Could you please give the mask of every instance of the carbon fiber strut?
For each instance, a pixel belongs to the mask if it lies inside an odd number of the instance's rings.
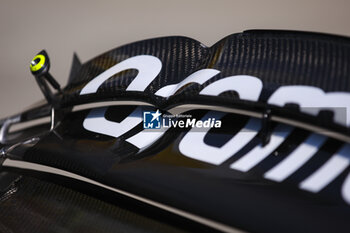
[[[54,107],[54,108],[57,107],[58,103],[57,99],[50,89],[47,83],[48,83],[55,89],[60,93],[62,93],[59,83],[57,82],[49,72],[50,66],[50,62],[49,57],[45,50],[43,50],[37,54],[32,60],[30,65],[30,69],[36,80],[48,103]]]

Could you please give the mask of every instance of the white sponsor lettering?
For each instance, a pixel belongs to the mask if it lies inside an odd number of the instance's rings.
[[[274,131],[271,136],[270,142],[267,145],[263,146],[260,144],[253,149],[241,158],[231,165],[231,168],[245,172],[246,172],[255,166],[269,155],[282,143],[283,143],[286,138],[291,132],[294,128],[289,126],[283,125],[278,125]]]
[[[256,77],[245,75],[235,75],[237,76],[232,76],[218,80],[205,87],[200,93],[202,95],[207,95],[216,96],[226,91],[236,91],[239,95],[240,99],[255,101],[257,101],[259,97],[262,90],[262,81]]]
[[[279,182],[283,181],[287,178],[306,163],[318,150],[321,145],[325,142],[326,138],[327,137],[316,134],[312,134],[301,144],[289,155],[285,159],[270,170],[264,175],[265,178]]]
[[[129,58],[113,66],[102,73],[93,79],[84,87],[80,93],[80,95],[90,94],[91,93],[95,93],[102,83],[116,74],[129,69],[134,69],[138,70],[138,74],[128,86],[126,90],[129,91],[144,91],[149,84],[155,79],[159,73],[162,67],[162,63],[157,57],[148,55],[141,55]]]
[[[322,90],[316,87],[306,86],[284,86],[277,89],[271,96],[268,101],[269,104],[275,104],[273,105],[283,106],[287,103],[294,103],[300,105],[300,110],[306,113],[313,115],[317,115],[321,109],[328,109],[334,112],[334,121],[338,123],[346,126],[350,126],[350,118],[346,116],[350,115],[350,97],[349,93],[335,92],[326,93]],[[339,111],[342,109],[346,109],[346,112]]]
[[[322,166],[315,172],[306,179],[300,183],[300,188],[315,193],[320,191],[324,188],[342,173],[348,166],[350,162],[349,155],[350,149],[348,144],[342,148],[334,155]]]
[[[142,111],[141,107],[137,107],[134,111],[121,122],[120,123],[107,120],[104,115],[108,107],[100,108],[90,110],[88,115],[85,119],[83,123],[83,127],[87,130],[98,133],[114,137],[118,137],[129,131],[136,126],[142,122]]]
[[[226,113],[214,112],[208,112],[199,122],[194,119],[183,122],[175,122],[180,127],[205,127],[200,133],[192,129],[183,137],[179,144],[179,149],[182,154],[190,158],[217,165],[222,163],[233,156],[253,139],[261,129],[261,121],[256,119],[250,119],[240,132],[235,135],[221,147],[217,147],[205,144],[204,139],[210,128],[206,128],[209,123],[209,118],[221,119]],[[326,93],[317,87],[305,86],[282,86],[273,93],[268,100],[269,104],[283,106],[287,103],[297,103],[305,113],[316,115],[323,109],[328,109],[334,112],[334,121],[350,127],[350,120],[347,116],[350,112],[350,94],[341,92]],[[117,73],[130,69],[138,69],[138,74],[128,86],[125,91],[144,91],[161,71],[162,65],[161,61],[156,57],[148,55],[139,55],[125,60],[113,66],[99,75],[88,83],[81,91],[81,95],[95,93],[104,82]],[[279,182],[284,180],[298,170],[315,154],[326,140],[324,136],[312,134],[287,157],[280,163],[264,174],[265,178]],[[310,176],[300,183],[300,188],[312,192],[318,192],[324,188],[343,172],[350,165],[350,145],[346,144],[322,166]],[[246,75],[236,75],[217,80],[201,90],[199,94],[216,96],[226,91],[236,91],[241,99],[253,101],[257,101],[264,85],[259,78]],[[129,131],[142,122],[142,114],[139,107],[120,123],[108,121],[104,116],[107,108],[92,109],[83,124],[84,128],[90,131],[115,137],[119,137]],[[272,134],[270,142],[264,147],[258,145],[245,155],[230,166],[245,173],[262,161],[281,145],[294,128],[284,125],[279,125]],[[197,71],[178,83],[165,86],[156,91],[154,95],[168,98],[189,83],[203,84],[221,72],[214,69],[203,69]],[[125,140],[134,145],[142,151],[160,139],[167,129],[155,132],[148,132],[144,130]],[[342,195],[345,201],[350,204],[350,174],[342,185]],[[337,107],[346,109],[346,113],[339,111],[334,111]]]
[[[218,165],[220,164],[235,154],[256,136],[261,126],[261,121],[257,119],[251,118],[242,130],[235,135],[226,143],[220,147],[216,147],[208,145],[204,142],[204,138],[210,129],[203,131],[198,132],[193,129],[184,136],[179,145],[180,152],[188,157],[205,162]],[[216,119],[220,119],[226,114],[217,112],[209,112],[201,119],[204,120],[210,117],[215,117]]]

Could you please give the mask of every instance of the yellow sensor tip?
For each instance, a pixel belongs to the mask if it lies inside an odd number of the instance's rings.
[[[38,55],[36,55],[32,60],[30,66],[30,70],[33,72],[35,72],[43,68],[43,67],[45,63],[45,56],[40,54]]]

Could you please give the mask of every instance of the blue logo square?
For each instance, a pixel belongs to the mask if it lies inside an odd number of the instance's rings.
[[[146,129],[160,129],[161,127],[161,121],[162,119],[161,114],[158,109],[155,113],[155,111],[145,112],[143,112],[143,127]]]

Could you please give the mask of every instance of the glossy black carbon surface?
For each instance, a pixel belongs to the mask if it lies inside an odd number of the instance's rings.
[[[283,135],[283,141],[262,160],[247,171],[241,171],[231,166],[263,143],[258,129],[251,129],[257,133],[249,142],[223,162],[217,165],[192,158],[179,149],[190,129],[181,130],[169,129],[163,136],[150,146],[142,150],[126,140],[143,130],[142,122],[121,136],[115,137],[87,130],[83,123],[92,109],[63,112],[53,130],[39,135],[35,143],[24,145],[19,144],[5,152],[7,158],[45,165],[74,173],[101,183],[229,226],[253,232],[333,232],[349,232],[350,206],[344,198],[342,190],[350,169],[348,165],[330,182],[318,192],[311,192],[301,188],[300,184],[335,156],[340,149],[349,145],[341,141],[326,137],[323,144],[318,146],[313,156],[281,183],[264,178],[267,172],[282,162],[309,137],[316,134],[302,128],[292,127],[289,134]],[[288,85],[305,85],[318,87],[327,92],[350,92],[350,43],[348,38],[309,33],[277,31],[248,31],[228,36],[209,48],[192,39],[181,37],[158,38],[126,45],[101,55],[78,67],[70,78],[61,100],[61,108],[80,104],[111,100],[138,100],[154,104],[155,109],[167,110],[175,106],[186,103],[210,104],[214,106],[239,106],[244,109],[253,109],[260,112],[266,109],[266,101],[278,87]],[[158,76],[142,92],[125,90],[137,74],[136,70],[123,71],[106,80],[98,89],[96,93],[81,95],[82,89],[94,78],[109,68],[126,59],[138,55],[154,55],[162,61],[162,68]],[[197,95],[201,90],[215,81],[231,75],[251,75],[259,78],[263,83],[263,90],[257,102],[244,101],[234,92],[223,93],[219,96],[205,97]],[[219,149],[240,132],[249,121],[249,117],[233,114],[225,114],[222,129],[211,129],[202,140],[207,144]],[[153,94],[164,86],[178,83],[194,72],[206,68],[221,70],[219,74],[201,85],[192,83],[181,89],[167,99]],[[332,128],[339,127],[332,124],[332,118],[300,116],[296,106],[286,113],[277,108],[274,113],[300,119],[308,123],[313,123]],[[103,117],[112,122],[120,122],[138,107],[130,105],[108,107]],[[201,119],[209,110],[191,110],[192,115]],[[283,124],[272,123],[269,130],[272,131]],[[199,149],[198,141],[193,141],[192,147]],[[343,157],[348,160],[350,155],[345,153]]]
[[[68,97],[77,94],[79,84],[85,84],[102,72],[119,62],[133,56],[145,54],[156,56],[165,64],[159,76],[147,89],[145,93],[149,95],[167,84],[177,83],[195,71],[204,68],[216,68],[222,72],[216,78],[243,74],[257,76],[266,84],[277,85],[310,85],[319,87],[326,91],[350,91],[349,77],[350,69],[349,61],[350,51],[350,42],[348,38],[320,34],[286,31],[245,31],[247,32],[230,35],[209,48],[197,41],[184,37],[166,37],[138,42],[123,46],[105,53],[85,63],[75,77],[66,88],[66,93],[71,94],[65,97],[69,101]],[[119,90],[125,89],[135,76],[135,72],[124,72],[116,75],[101,86],[99,91],[104,94],[111,92],[116,95]]]
[[[350,40],[346,38],[322,34],[286,31],[247,31],[245,32],[231,35],[218,42],[211,47],[207,47],[195,40],[184,37],[167,37],[147,40],[134,43],[120,47],[105,53],[87,62],[74,71],[75,75],[64,90],[64,94],[60,103],[63,107],[98,101],[117,100],[136,100],[150,103],[161,109],[165,109],[187,103],[207,103],[214,106],[218,104],[230,107],[237,107],[254,111],[261,112],[266,108],[272,108],[273,115],[295,119],[324,128],[330,128],[350,136],[349,130],[333,123],[332,115],[323,114],[319,117],[309,117],[299,112],[297,107],[288,112],[286,108],[281,109],[275,106],[267,105],[267,100],[279,87],[289,85],[303,85],[317,87],[326,92],[350,92],[349,78],[350,74]],[[127,86],[131,83],[137,74],[137,70],[131,69],[115,74],[104,82],[98,89],[96,93],[82,95],[81,91],[90,81],[119,62],[138,55],[151,55],[159,58],[162,63],[162,69],[155,79],[150,83],[144,91],[126,91]],[[245,101],[235,93],[212,97],[198,95],[199,92],[209,85],[218,80],[235,75],[250,75],[262,80],[263,88],[258,102]],[[221,72],[202,84],[191,83],[182,88],[168,98],[158,96],[154,94],[164,86],[178,83],[195,72],[202,69],[215,69]]]
[[[75,190],[70,187],[65,187],[57,183],[57,177],[55,177],[56,183],[45,181],[41,179],[6,172],[2,171],[0,175],[2,184],[10,178],[14,179],[6,191],[2,188],[1,193],[0,203],[1,209],[0,232],[4,233],[17,232],[25,233],[38,232],[89,232],[93,233],[98,232],[177,232],[206,231],[203,227],[189,224],[186,220],[173,219],[171,225],[167,219],[172,217],[163,212],[157,213],[157,210],[146,208],[140,203],[134,203],[127,199],[119,196],[114,195],[112,203],[109,195],[105,193],[97,195],[99,193],[93,190],[87,195],[81,192],[77,191],[77,184],[74,184]],[[65,179],[62,183],[68,183]]]
[[[213,165],[189,158],[181,153],[178,149],[179,142],[187,132],[170,131],[152,147],[140,153],[136,147],[125,141],[132,132],[117,138],[97,134],[83,129],[82,122],[88,111],[69,114],[56,130],[40,140],[34,147],[25,150],[22,160],[57,167],[130,192],[211,219],[246,230],[254,232],[328,232],[336,227],[341,232],[346,232],[349,226],[348,219],[350,208],[344,201],[341,195],[341,187],[350,169],[348,168],[328,186],[320,192],[316,194],[298,189],[299,183],[313,173],[338,151],[344,144],[330,139],[321,147],[313,158],[284,182],[278,183],[264,179],[263,174],[284,159],[312,133],[296,128],[277,149],[268,157],[248,172],[244,173],[230,168],[230,164],[241,158],[261,142],[260,138],[256,137],[240,151],[219,166]],[[234,134],[238,132],[248,119],[235,115],[228,115],[225,121],[224,130],[209,132],[206,139],[208,144],[220,146],[229,140]],[[132,111],[124,107],[111,107],[110,111],[116,113]],[[20,147],[10,153],[15,154]],[[114,120],[112,115],[109,119]]]

